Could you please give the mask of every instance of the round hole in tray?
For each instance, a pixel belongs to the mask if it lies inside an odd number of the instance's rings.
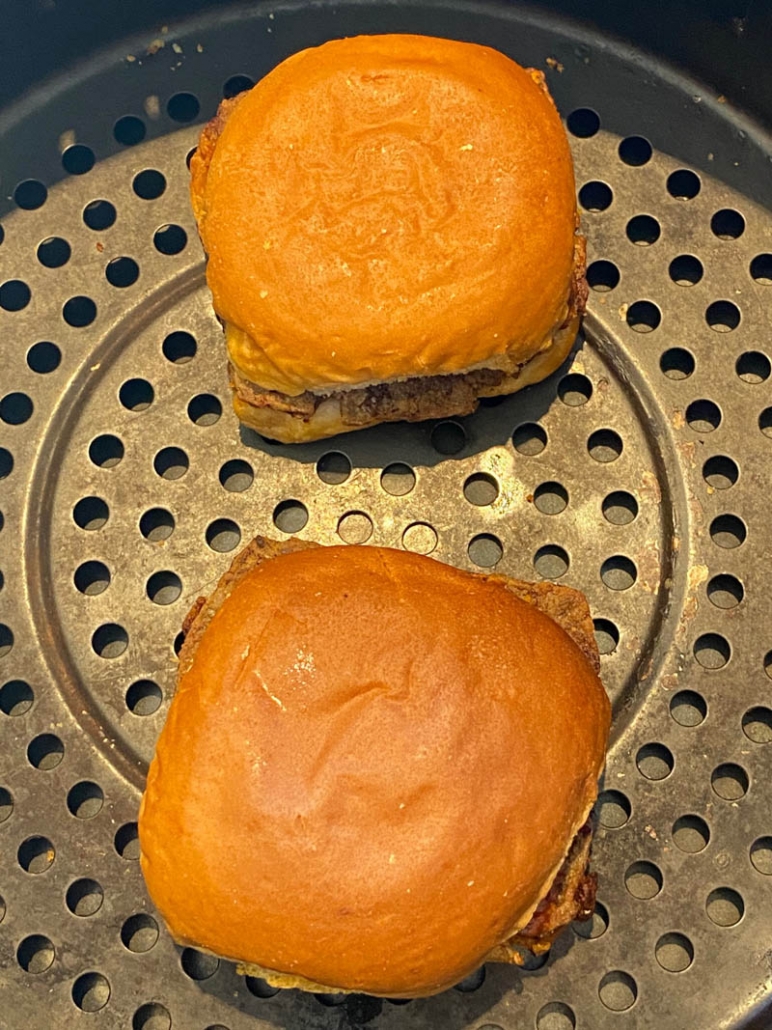
[[[111,991],[109,982],[103,974],[95,971],[91,971],[80,975],[74,982],[71,993],[73,1000],[79,1009],[86,1012],[95,1012],[104,1008],[108,1003]]]
[[[170,1030],[172,1023],[171,1016],[167,1008],[160,1003],[155,1001],[142,1004],[135,1012],[132,1019],[132,1030]]]
[[[674,822],[672,829],[672,838],[679,850],[689,854],[695,854],[704,850],[709,845],[711,834],[707,823],[701,816],[694,814],[688,814],[680,817]]]
[[[690,200],[697,196],[701,188],[701,182],[698,175],[689,169],[677,169],[668,176],[667,183],[667,189],[669,194],[676,199],[686,200]]]
[[[88,596],[97,596],[107,589],[111,581],[111,575],[107,566],[100,561],[91,560],[81,564],[76,570],[73,579],[78,591]]]
[[[753,867],[760,874],[766,876],[772,876],[772,836],[764,836],[756,839],[751,846],[749,853],[750,860]]]
[[[579,138],[589,138],[596,135],[600,128],[600,118],[596,111],[590,108],[579,108],[574,110],[568,115],[567,122],[567,126],[570,133]]]
[[[98,627],[92,635],[91,641],[94,652],[101,658],[109,660],[118,658],[126,651],[129,641],[129,637],[125,628],[116,623],[107,623]]]
[[[146,584],[146,593],[149,599],[155,604],[163,606],[171,604],[178,600],[182,592],[182,581],[176,573],[170,570],[161,570],[151,575]]]
[[[95,531],[101,529],[107,523],[109,516],[109,508],[106,502],[100,498],[92,496],[83,498],[77,502],[73,509],[73,519],[78,527],[87,531]]]
[[[164,508],[152,508],[143,513],[139,522],[140,532],[145,539],[153,543],[158,543],[168,539],[174,531],[176,523],[173,514]]]
[[[124,457],[124,444],[118,437],[111,434],[104,434],[95,438],[89,446],[89,457],[93,464],[104,469],[111,469],[118,465]]]
[[[533,493],[534,505],[542,514],[555,515],[562,513],[567,507],[569,500],[569,493],[561,483],[551,481],[540,484]]]
[[[431,444],[437,452],[444,455],[454,455],[463,450],[467,442],[467,435],[463,425],[453,421],[443,421],[436,425],[431,432]]]
[[[613,200],[613,191],[607,183],[597,180],[593,180],[584,184],[579,192],[579,203],[586,212],[602,212],[609,208]]]
[[[38,261],[44,266],[51,269],[60,267],[64,265],[69,261],[71,254],[71,247],[68,241],[64,238],[53,236],[45,239],[38,245],[37,252]]]
[[[121,928],[120,935],[122,943],[127,950],[138,954],[150,951],[158,941],[159,935],[159,927],[157,921],[147,913],[138,913],[126,919]]]
[[[604,935],[609,925],[609,913],[605,905],[601,901],[596,901],[594,912],[590,918],[586,920],[575,920],[572,924],[573,931],[579,936],[587,940],[595,940]]]
[[[749,270],[751,276],[759,285],[772,285],[772,254],[768,253],[763,253],[754,257],[750,263]]]
[[[690,939],[684,934],[677,932],[670,932],[661,936],[657,942],[655,949],[655,954],[658,964],[665,970],[672,973],[681,973],[690,967],[694,959],[694,948]]]
[[[244,977],[246,987],[252,995],[258,998],[265,999],[273,997],[279,992],[280,988],[271,986],[268,982],[261,978],[249,976]]]
[[[20,679],[13,679],[4,683],[0,690],[0,710],[6,715],[12,717],[18,717],[28,713],[34,701],[34,693],[29,683]]]
[[[701,724],[707,716],[707,703],[701,694],[691,690],[682,690],[673,696],[670,703],[670,713],[675,722],[684,727],[693,727]]]
[[[129,822],[122,825],[116,832],[114,838],[114,846],[116,851],[120,857],[128,861],[139,859],[139,846],[137,822]]]
[[[47,189],[43,183],[34,179],[28,179],[19,183],[16,187],[13,194],[14,200],[18,207],[24,210],[36,210],[44,205],[48,197],[48,193]]]
[[[700,260],[693,255],[684,254],[672,259],[668,270],[671,280],[680,286],[687,287],[697,284],[703,278],[704,269]]]
[[[241,530],[237,523],[231,519],[221,518],[210,523],[206,530],[205,536],[207,544],[212,550],[222,553],[231,551],[237,547],[241,540]]]
[[[710,601],[715,607],[723,609],[731,609],[741,603],[744,598],[744,586],[738,578],[729,574],[719,574],[709,580],[707,586],[707,594]]]
[[[766,744],[772,742],[772,709],[761,705],[752,708],[745,712],[742,719],[742,726],[745,736],[755,744]]]
[[[34,835],[25,839],[18,848],[17,859],[20,867],[26,872],[32,875],[39,875],[47,871],[54,862],[56,853],[54,846],[50,839],[41,835]]]
[[[40,341],[32,346],[27,353],[27,365],[33,372],[43,375],[51,373],[59,367],[61,360],[61,350],[57,345],[49,341]]]
[[[249,489],[254,480],[254,470],[248,462],[242,459],[233,459],[224,463],[219,470],[219,480],[224,489],[232,493],[241,493]]]
[[[599,463],[609,463],[618,459],[623,452],[623,441],[617,432],[611,429],[605,428],[593,432],[588,440],[587,446],[590,456]]]
[[[13,649],[15,638],[13,631],[6,623],[0,623],[0,658],[4,658]]]
[[[401,497],[410,494],[415,487],[417,479],[414,470],[405,463],[397,462],[387,466],[381,474],[380,483],[385,492],[393,496]]]
[[[629,894],[639,900],[650,900],[657,896],[663,888],[663,875],[658,866],[649,861],[637,861],[630,865],[625,873],[625,885]]]
[[[729,887],[719,887],[710,892],[706,901],[706,911],[711,921],[716,925],[722,927],[732,927],[741,921],[745,912],[745,903],[738,891]]]
[[[163,696],[160,686],[151,679],[140,679],[135,681],[128,687],[125,698],[128,709],[135,715],[142,717],[151,715],[157,711],[161,704]]]
[[[715,517],[712,521],[710,527],[710,536],[716,546],[726,549],[733,549],[742,545],[747,537],[747,528],[742,519],[732,514],[727,513]]]
[[[64,744],[59,737],[51,733],[45,733],[37,736],[30,742],[27,748],[27,757],[29,762],[34,768],[45,771],[53,770],[60,764],[64,756]]]
[[[140,271],[139,265],[133,258],[126,256],[119,256],[111,260],[107,265],[105,269],[105,276],[108,282],[113,286],[117,288],[126,288],[134,284],[139,277]]]
[[[429,523],[418,522],[407,526],[402,535],[402,543],[405,550],[424,555],[431,554],[436,548],[438,541],[437,531]]]
[[[145,169],[137,174],[133,179],[132,186],[134,193],[140,198],[146,200],[151,200],[156,199],[164,193],[167,185],[165,176],[159,171],[155,169]]]
[[[25,393],[17,391],[5,395],[0,401],[0,420],[9,425],[21,425],[28,421],[32,416],[34,409],[33,400]]]
[[[728,489],[736,483],[739,477],[739,468],[733,459],[724,455],[716,455],[706,460],[703,466],[703,478],[708,485],[716,490],[723,490]]]
[[[173,256],[182,252],[186,248],[188,237],[184,229],[180,226],[176,224],[165,224],[158,228],[155,233],[153,239],[154,246],[159,253],[168,256]]]
[[[196,981],[206,980],[213,976],[219,967],[219,959],[212,955],[197,950],[191,947],[185,947],[182,952],[180,959],[182,968],[186,975]]]
[[[373,522],[369,515],[361,511],[350,511],[341,516],[338,522],[337,529],[338,536],[344,543],[358,545],[366,543],[373,534]]]
[[[576,1018],[570,1005],[566,1005],[564,1001],[551,1001],[540,1007],[536,1015],[536,1030],[574,1030],[576,1023]]]
[[[293,534],[302,530],[307,524],[309,517],[308,509],[301,501],[294,499],[288,499],[279,503],[276,507],[273,514],[273,522],[277,529],[286,534]]]
[[[657,242],[661,234],[661,227],[657,219],[650,215],[642,214],[635,216],[628,221],[626,228],[626,234],[629,241],[635,245],[648,246]]]
[[[636,498],[630,493],[626,491],[614,491],[605,497],[602,503],[602,512],[607,521],[614,525],[626,525],[634,521],[638,515],[639,507]]]
[[[603,1005],[611,1011],[620,1012],[630,1009],[634,1004],[638,995],[636,980],[627,972],[620,970],[612,970],[604,975],[599,984],[599,996]]]
[[[644,137],[635,135],[624,138],[620,143],[618,149],[619,156],[623,163],[633,167],[638,167],[648,163],[652,156],[653,150],[651,143]]]
[[[735,367],[736,373],[741,380],[753,386],[764,382],[772,375],[772,364],[766,354],[758,351],[749,351],[742,354],[737,360]]]
[[[609,655],[615,652],[618,646],[620,638],[620,633],[618,628],[614,622],[608,619],[602,618],[595,618],[593,621],[594,633],[597,646],[601,655]]]
[[[103,231],[109,228],[115,223],[117,216],[117,212],[115,207],[111,202],[104,199],[99,199],[89,202],[84,208],[82,214],[83,220],[87,227],[95,231]]]
[[[596,803],[596,809],[600,825],[608,829],[616,829],[622,827],[629,821],[632,811],[631,803],[626,795],[618,790],[608,789],[601,792]]]
[[[744,233],[746,224],[743,216],[737,211],[733,209],[721,209],[713,215],[710,223],[712,232],[720,239],[727,241],[738,239]]]
[[[496,566],[503,556],[503,546],[498,537],[493,534],[485,533],[477,535],[470,540],[467,550],[469,559],[477,566],[483,568],[492,568]]]
[[[330,451],[320,457],[316,466],[317,475],[322,482],[330,486],[336,486],[345,483],[351,475],[352,467],[351,462],[345,453],[337,451]],[[409,469],[403,465],[392,465],[383,471],[381,478],[381,484],[387,492],[396,494],[409,492],[409,489],[399,490],[396,481],[399,477],[399,469]],[[389,489],[390,482],[395,488]],[[394,477],[394,483],[391,482],[392,473]]]
[[[536,552],[533,559],[534,569],[543,580],[555,580],[561,577],[568,571],[570,564],[570,559],[566,550],[559,545],[550,544],[540,547]]]
[[[146,132],[146,127],[143,120],[133,115],[124,115],[115,122],[113,129],[113,135],[116,141],[125,146],[134,146],[141,142],[145,138]]]
[[[67,907],[72,914],[82,918],[90,917],[98,912],[102,905],[104,898],[104,891],[101,885],[96,880],[89,878],[82,878],[71,883],[66,892],[65,898]]]
[[[674,758],[672,752],[663,744],[655,742],[643,745],[638,751],[636,757],[636,765],[642,776],[651,781],[658,781],[667,778],[674,769]]]
[[[26,972],[33,974],[39,974],[44,972],[53,964],[55,957],[55,947],[49,938],[40,934],[34,934],[24,938],[18,946],[16,954],[18,965]]]
[[[729,642],[721,635],[717,633],[706,633],[697,638],[693,646],[693,653],[698,663],[704,668],[712,670],[717,670],[724,667],[728,662],[731,656],[731,648]]]
[[[494,476],[483,472],[477,472],[468,477],[464,483],[463,490],[465,499],[474,505],[482,507],[491,505],[495,502],[499,494],[499,485]]]
[[[11,793],[6,787],[0,787],[0,823],[4,823],[10,818],[13,813],[14,807],[14,801]]]
[[[715,768],[711,775],[711,785],[715,794],[723,800],[734,802],[745,796],[748,791],[750,783],[747,772],[739,765],[735,763],[723,763]]]
[[[588,284],[595,292],[608,292],[616,288],[620,281],[620,273],[618,267],[613,262],[606,260],[598,260],[593,262],[588,266],[586,276]]]
[[[187,410],[188,418],[196,425],[200,427],[208,427],[218,422],[222,414],[222,405],[219,399],[213,394],[198,394],[190,400]]]
[[[535,456],[541,453],[547,445],[548,439],[547,432],[537,423],[530,422],[522,424],[515,429],[513,435],[513,445],[518,452],[525,456]]]
[[[659,307],[649,300],[640,300],[631,304],[627,310],[626,319],[628,326],[636,332],[643,334],[650,333],[658,328],[662,320],[662,313]]]
[[[162,345],[162,351],[165,358],[171,363],[180,365],[185,364],[194,358],[197,350],[197,344],[194,336],[186,331],[179,330],[166,335]]]
[[[31,299],[31,291],[28,285],[21,280],[13,279],[5,282],[0,285],[0,308],[9,312],[17,312],[22,310],[27,307]]]
[[[62,309],[62,315],[66,323],[75,328],[85,328],[93,323],[97,315],[97,305],[89,296],[78,295],[72,297],[65,302]]]
[[[194,120],[198,115],[200,111],[200,102],[195,94],[188,92],[179,92],[172,95],[167,102],[167,113],[172,120],[182,123],[186,123]]]
[[[104,802],[104,792],[98,784],[92,781],[80,781],[71,787],[67,796],[67,806],[70,813],[78,819],[93,819],[102,809]]]
[[[188,470],[190,462],[187,454],[180,447],[170,446],[161,449],[156,455],[153,463],[156,474],[163,479],[171,481],[181,479]]]
[[[570,407],[580,407],[587,403],[591,398],[593,391],[592,383],[585,375],[577,373],[570,373],[562,378],[558,385],[558,396],[563,403]]]
[[[224,99],[230,99],[242,92],[251,89],[255,84],[253,79],[249,76],[242,74],[237,74],[229,77],[224,83],[222,89]]]

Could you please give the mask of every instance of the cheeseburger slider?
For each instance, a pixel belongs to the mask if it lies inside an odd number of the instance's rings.
[[[224,325],[235,409],[240,419],[266,436],[286,442],[308,441],[388,421],[436,418],[473,412],[480,398],[512,393],[547,376],[563,362],[574,342],[586,298],[584,240],[579,236],[572,162],[566,135],[540,71],[524,69],[494,49],[445,39],[408,35],[383,35],[335,40],[289,57],[249,91],[223,103],[203,132],[191,163],[191,200],[208,261],[207,276],[215,311]]]
[[[295,541],[277,544],[257,538],[239,555],[208,600],[202,598],[187,618],[177,689],[152,762],[139,817],[142,868],[149,891],[175,940],[241,963],[242,970],[276,985],[320,992],[355,991],[391,997],[430,995],[456,984],[486,961],[521,963],[526,952],[545,952],[564,925],[592,913],[596,880],[588,871],[592,808],[605,755],[611,709],[600,680],[591,618],[583,595],[551,583],[525,584],[498,576],[470,574],[407,552],[373,547],[320,547]]]

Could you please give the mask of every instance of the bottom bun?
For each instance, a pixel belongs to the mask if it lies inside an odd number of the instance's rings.
[[[263,389],[243,377],[234,366],[229,365],[234,409],[239,420],[264,436],[285,443],[308,442],[392,421],[416,421],[467,415],[474,411],[482,398],[510,394],[541,381],[558,369],[570,352],[577,335],[580,319],[576,314],[566,325],[558,330],[545,347],[512,372],[484,369],[456,375],[417,377],[403,381],[338,391],[323,395],[309,392],[293,397]]]

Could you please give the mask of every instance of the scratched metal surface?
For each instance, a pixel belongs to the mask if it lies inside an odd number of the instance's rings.
[[[772,435],[769,345],[772,231],[769,213],[731,186],[733,163],[760,161],[767,145],[719,103],[694,99],[694,86],[598,40],[577,40],[563,26],[494,11],[471,22],[469,9],[415,5],[398,15],[379,5],[311,8],[264,6],[245,17],[194,23],[156,41],[132,41],[3,127],[21,178],[61,179],[60,148],[87,144],[101,161],[38,194],[28,185],[3,221],[0,268],[0,979],[4,987],[0,1026],[12,1030],[88,1025],[139,1030],[357,1027],[462,1030],[737,1027],[768,1018],[772,945],[772,816],[767,787],[772,766],[771,647],[768,584],[772,540],[766,508]],[[616,719],[595,850],[601,900],[593,923],[565,934],[547,961],[525,970],[496,967],[440,997],[398,1005],[367,998],[324,998],[277,992],[237,975],[233,966],[173,945],[147,899],[139,872],[134,822],[146,765],[174,689],[176,637],[189,602],[213,585],[238,546],[255,534],[403,546],[469,569],[490,568],[521,578],[550,577],[582,589],[590,599]],[[178,123],[208,115],[233,74],[257,76],[291,49],[332,35],[391,28],[482,38],[523,61],[543,65],[571,131],[593,290],[581,346],[551,380],[457,422],[391,426],[296,448],[271,445],[239,427],[230,409],[221,336],[203,285],[203,260],[187,199],[187,159],[198,130]],[[703,135],[699,154],[692,132],[679,147],[677,112]],[[113,125],[130,113],[149,137],[129,147],[139,128]]]

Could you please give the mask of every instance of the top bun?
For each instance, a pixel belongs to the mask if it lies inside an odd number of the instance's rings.
[[[140,815],[141,863],[149,891],[176,940],[319,987],[407,997],[434,993],[462,980],[528,921],[551,884],[596,796],[609,725],[609,703],[592,663],[557,622],[514,593],[537,599],[541,590],[451,568],[418,554],[373,547],[323,547],[297,550],[261,561],[259,538],[246,550],[197,618],[181,653],[181,676],[151,767]],[[557,609],[592,627],[582,595],[550,584],[544,587],[559,594]]]
[[[231,359],[241,376],[267,389],[295,396],[307,390],[321,392],[424,375],[453,374],[482,366],[511,371],[547,346],[568,317],[577,221],[573,169],[566,135],[540,72],[524,69],[496,50],[473,44],[413,35],[381,35],[335,40],[289,57],[247,93],[227,102],[204,132],[191,164],[193,206],[209,261],[207,273],[216,312],[225,322]]]

